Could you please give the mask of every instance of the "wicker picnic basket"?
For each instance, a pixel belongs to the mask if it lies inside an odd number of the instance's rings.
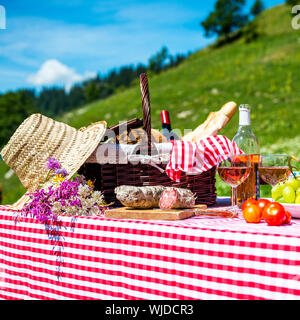
[[[188,175],[182,173],[180,182],[176,183],[169,178],[166,173],[162,173],[155,167],[149,164],[138,163],[134,164],[129,163],[125,164],[103,164],[86,162],[80,169],[79,173],[84,175],[88,179],[95,180],[95,189],[102,192],[107,203],[113,202],[116,205],[122,205],[116,198],[114,191],[116,187],[121,185],[142,186],[152,186],[156,185],[171,186],[190,189],[196,196],[196,203],[211,205],[216,202],[216,193],[215,182],[216,166],[207,171],[199,175]],[[147,74],[140,74],[140,84],[142,97],[143,119],[141,120],[133,121],[133,125],[131,129],[135,127],[142,126],[148,137],[148,154],[153,154],[153,145],[151,141],[151,126],[150,99]],[[165,170],[166,164],[161,163],[159,166]],[[110,128],[115,128],[118,126],[114,126]]]

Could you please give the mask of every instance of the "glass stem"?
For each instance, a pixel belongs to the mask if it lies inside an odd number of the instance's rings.
[[[236,187],[233,187],[233,194],[234,196],[233,197],[232,206],[235,207],[237,206],[237,191]]]
[[[232,201],[231,205],[234,207],[237,206],[237,189],[236,187],[232,187],[233,190],[232,195]]]
[[[233,189],[232,195],[233,194],[231,203],[232,207],[231,210],[235,212],[237,212],[239,209],[237,202],[237,187],[232,187]]]

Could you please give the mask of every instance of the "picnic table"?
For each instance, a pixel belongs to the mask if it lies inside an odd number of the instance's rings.
[[[277,227],[269,226],[265,223],[253,224],[246,223],[241,215],[236,218],[214,218],[198,216],[178,221],[153,221],[108,219],[102,216],[84,217],[61,216],[59,221],[47,226],[30,217],[22,217],[16,220],[17,214],[8,206],[0,206],[0,299],[146,299],[150,300],[173,299],[300,299],[300,220],[293,219],[291,224]],[[228,204],[228,199],[218,199],[217,206]]]

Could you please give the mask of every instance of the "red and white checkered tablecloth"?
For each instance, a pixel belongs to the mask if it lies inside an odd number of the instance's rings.
[[[15,222],[14,212],[10,211],[9,207],[1,206],[0,211],[0,299],[146,299],[150,300],[171,299],[300,299],[300,220],[293,219],[291,225],[272,227],[265,224],[248,224],[241,218],[212,218],[196,217],[174,222],[107,219],[103,217],[61,217],[61,223],[54,232],[46,232],[44,225],[31,218],[22,218],[19,222]]]

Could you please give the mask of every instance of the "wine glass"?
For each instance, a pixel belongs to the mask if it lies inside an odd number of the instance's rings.
[[[236,192],[237,192],[236,188],[247,179],[250,173],[251,163],[249,155],[242,154],[242,155],[231,154],[227,155],[221,153],[218,157],[218,163],[217,167],[218,173],[221,179],[228,184],[234,189],[234,196],[231,201],[232,211],[236,212],[240,209],[237,204],[237,196]]]
[[[259,174],[262,180],[273,187],[279,183],[286,181],[287,178],[289,174],[289,162],[291,157],[288,155],[261,155],[260,158],[260,162],[258,168]]]

